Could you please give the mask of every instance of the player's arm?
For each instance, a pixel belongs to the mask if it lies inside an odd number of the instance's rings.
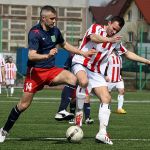
[[[53,56],[57,53],[57,49],[55,48],[54,48],[50,50],[49,54],[41,54],[37,53],[37,50],[29,49],[29,51],[28,56],[29,60],[34,61],[45,60]]]
[[[3,66],[1,66],[2,79],[3,82],[5,82],[5,67]]]
[[[125,56],[125,57],[131,60],[143,63],[148,64],[150,64],[150,60],[147,59],[135,54],[136,53],[130,52],[132,51],[128,51],[124,54]]]
[[[112,37],[104,37],[100,35],[96,34],[92,34],[88,36],[90,37],[88,38],[92,39],[90,40],[96,43],[100,43],[107,42],[115,43],[120,41],[122,37],[117,35]]]
[[[72,53],[73,53],[84,56],[85,57],[87,57],[96,53],[97,52],[93,49],[90,50],[86,52],[84,52],[78,49],[67,42],[63,42],[65,43],[61,44],[61,48],[62,47]]]

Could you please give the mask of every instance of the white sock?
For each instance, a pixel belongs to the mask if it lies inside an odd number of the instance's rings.
[[[1,84],[0,86],[0,95],[1,93]]]
[[[77,111],[79,111],[83,109],[85,98],[86,100],[86,93],[85,89],[80,87],[81,86],[78,86],[76,92],[76,103]]]
[[[14,87],[11,87],[10,90],[11,96],[14,92]]]
[[[109,104],[103,103],[101,103],[99,107],[99,119],[100,125],[99,130],[100,134],[107,134],[106,128],[107,128],[110,116],[110,112],[111,113],[109,108]]]
[[[124,95],[118,95],[118,109],[121,109],[123,106],[124,99]]]

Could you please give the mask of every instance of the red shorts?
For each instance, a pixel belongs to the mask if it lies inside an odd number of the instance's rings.
[[[63,68],[59,68],[55,67],[51,68],[38,68],[30,67],[32,68],[28,68],[27,73],[27,75],[25,79],[24,86],[24,92],[35,93],[35,92],[43,89],[44,85],[49,85],[49,87],[55,77],[59,74],[64,70]]]

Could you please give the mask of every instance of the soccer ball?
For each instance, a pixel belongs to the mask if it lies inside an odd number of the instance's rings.
[[[69,142],[77,143],[81,141],[83,137],[83,133],[82,129],[78,126],[72,126],[68,128],[66,132],[66,137]]]

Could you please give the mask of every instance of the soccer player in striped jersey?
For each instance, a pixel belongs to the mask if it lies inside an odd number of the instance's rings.
[[[16,76],[17,68],[15,64],[14,62],[13,64],[13,58],[11,57],[6,58],[8,59],[6,64],[5,65],[5,72],[6,86],[7,96],[13,96],[14,92],[14,83],[16,79]]]
[[[99,112],[98,117],[99,115],[99,130],[97,134],[96,135],[96,140],[99,142],[103,142],[103,143],[112,145],[113,143],[107,134],[107,127],[109,122],[110,114],[110,107],[111,97],[107,87],[107,83],[105,79],[104,73],[108,62],[108,58],[112,51],[115,49],[119,55],[124,55],[129,59],[147,64],[150,64],[150,61],[146,59],[139,56],[132,52],[127,50],[122,44],[121,39],[122,37],[116,34],[121,30],[124,25],[124,19],[118,16],[115,16],[109,21],[107,25],[105,25],[93,24],[87,31],[84,36],[80,46],[81,51],[85,52],[92,48],[96,50],[97,54],[87,58],[84,57],[79,55],[75,55],[73,58],[72,63],[72,69],[74,73],[77,77],[79,85],[77,88],[76,94],[77,98],[77,109],[76,117],[75,122],[76,120],[76,125],[81,126],[82,126],[82,124],[83,112],[82,112],[84,101],[86,97],[86,90],[87,86],[90,87],[87,92],[91,93],[91,89],[99,99],[100,101]]]
[[[117,97],[118,103],[118,107],[116,112],[119,114],[126,114],[127,112],[123,109],[124,97],[124,91],[125,93],[124,86],[124,82],[121,75],[122,61],[121,55],[120,57],[116,51],[112,51],[112,52],[109,57],[108,60],[108,64],[106,70],[106,76],[105,78],[108,84],[108,89],[110,93],[113,89],[117,89],[118,91],[118,99]]]
[[[2,92],[2,83],[5,83],[5,74],[4,69],[5,63],[4,59],[0,54],[0,95]]]

